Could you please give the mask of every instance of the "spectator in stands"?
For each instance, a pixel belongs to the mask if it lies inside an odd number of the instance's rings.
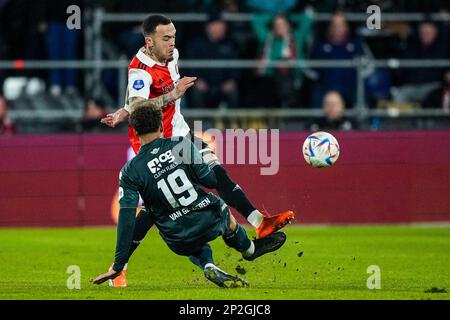
[[[253,38],[253,34],[252,30],[247,21],[233,21],[228,23],[228,33],[232,35],[233,39],[239,47],[240,52],[245,53],[249,51],[248,46],[254,45],[252,42]],[[238,14],[241,10],[240,5],[242,5],[239,1],[235,0],[221,0],[218,9],[222,14]],[[250,57],[254,59],[254,54]]]
[[[348,22],[342,13],[336,13],[332,18],[328,26],[325,39],[317,42],[312,51],[311,56],[312,59],[343,60],[352,59],[363,54],[362,45],[360,39],[351,35]],[[352,68],[317,68],[318,78],[313,88],[311,100],[314,108],[319,108],[322,100],[325,93],[331,90],[338,90],[350,104],[351,108],[355,102],[356,82],[356,71]]]
[[[404,84],[392,93],[396,102],[420,102],[433,90],[439,86],[439,82],[442,76],[443,70],[439,68],[405,68],[400,71],[401,78]],[[419,24],[418,29],[418,38],[406,47],[401,57],[404,59],[423,59],[432,60],[449,58],[449,49],[447,36],[443,31],[443,29],[439,30],[438,26],[432,22],[424,21]]]
[[[186,7],[186,12],[196,12],[194,13],[203,12],[209,12],[218,8],[216,6],[216,1],[210,0],[183,0],[186,4],[187,8]]]
[[[450,109],[450,69],[445,72],[443,79],[442,85],[438,88],[429,93],[422,103],[422,108],[441,108],[449,113]]]
[[[324,97],[323,101],[323,105],[324,117],[319,119],[308,125],[307,129],[312,131],[325,130],[341,130],[348,131],[354,129],[358,129],[356,125],[352,120],[347,118],[344,116],[345,110],[345,103],[343,98],[338,91],[329,91]]]
[[[8,114],[9,107],[7,101],[4,97],[0,95],[0,135],[7,134],[12,134],[16,133],[16,128],[14,124],[10,121]]]
[[[82,126],[83,132],[101,132],[107,130],[105,126],[101,124],[100,120],[106,116],[107,112],[101,102],[95,99],[90,98],[92,99],[88,99],[85,109],[84,117],[82,121]]]
[[[383,103],[391,99],[391,93],[392,83],[391,74],[387,68],[376,68],[373,72],[366,77],[365,82],[365,96],[368,107],[373,108],[379,107]]]
[[[366,21],[360,21],[354,25],[354,29],[355,33],[364,38],[364,41],[368,46],[375,59],[389,59],[395,57],[397,58],[398,52],[406,45],[406,41],[411,32],[411,27],[409,21],[403,20],[396,21],[391,19],[381,19],[381,29],[371,29],[367,28]],[[369,6],[374,5],[378,6],[383,14],[386,13],[392,13],[405,12],[401,2],[402,1],[382,0],[371,0],[367,1],[348,1],[344,6],[346,12],[362,13],[366,11]]]
[[[296,27],[290,22],[284,14],[278,14],[273,18],[268,15],[256,15],[253,20],[253,27],[259,41],[260,51],[260,66],[257,71],[262,81],[262,86],[274,88],[265,94],[261,95],[264,101],[263,105],[287,107],[296,106],[296,91],[300,88],[301,82],[301,74],[299,69],[281,67],[273,68],[266,67],[267,62],[275,60],[293,60],[302,59],[304,56],[305,47],[311,27],[311,18],[308,14],[292,15],[289,17],[296,22]]]
[[[239,98],[237,88],[238,70],[227,68],[221,69],[214,68],[212,69],[200,68],[196,70],[192,70],[192,74],[198,77],[195,85],[191,93],[191,103],[194,108],[217,108],[222,103],[226,103],[227,108],[234,108],[238,107]],[[212,61],[216,59],[237,59],[237,50],[235,45],[227,36],[227,23],[221,19],[220,15],[213,14],[210,18],[206,25],[206,36],[195,39],[186,46],[186,59],[203,59]]]
[[[272,0],[246,0],[246,4],[247,8],[254,12],[264,13],[275,14],[282,12],[287,12],[295,8],[297,4],[298,0],[280,0],[276,1]]]
[[[80,31],[76,29],[68,29],[67,24],[68,14],[66,13],[68,6],[75,5],[82,7],[82,0],[60,0],[55,2],[47,1],[43,1],[39,15],[40,19],[39,30],[46,35],[46,42],[49,60],[61,61],[68,60],[76,60],[79,56],[79,51],[78,44],[80,36]],[[49,82],[51,95],[61,95],[63,88],[69,93],[73,93],[77,91],[77,73],[75,69],[51,69]]]

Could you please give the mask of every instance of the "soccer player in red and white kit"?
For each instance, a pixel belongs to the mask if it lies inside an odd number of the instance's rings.
[[[214,172],[218,181],[216,189],[222,199],[230,206],[236,209],[256,230],[256,234],[258,238],[264,237],[282,228],[294,218],[294,214],[291,210],[271,217],[264,215],[254,207],[238,184],[232,181],[214,153],[204,141],[194,141],[200,139],[190,134],[190,129],[180,111],[180,99],[189,88],[194,85],[196,77],[180,77],[177,63],[179,54],[175,46],[176,29],[170,19],[162,15],[151,15],[145,19],[142,26],[145,40],[145,46],[141,48],[129,65],[128,74],[127,104],[122,108],[102,119],[102,123],[112,127],[126,120],[129,114],[138,106],[159,107],[163,108],[163,135],[167,138],[174,136],[189,136],[197,146],[202,145],[200,151],[204,160]],[[148,209],[143,209],[137,214],[133,243],[130,249],[130,257],[153,224]],[[129,131],[130,142],[136,154],[140,147],[139,139],[130,128]],[[125,270],[121,275],[110,282],[111,286],[126,286]]]

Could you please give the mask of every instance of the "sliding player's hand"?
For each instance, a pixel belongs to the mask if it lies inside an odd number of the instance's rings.
[[[120,109],[113,113],[108,114],[107,116],[101,119],[101,123],[108,125],[108,126],[113,128],[119,124],[125,121],[129,115],[129,114],[124,108],[120,108]]]
[[[93,284],[100,284],[108,280],[114,279],[115,278],[120,275],[120,272],[117,272],[115,271],[111,268],[108,272],[99,276],[92,281]]]

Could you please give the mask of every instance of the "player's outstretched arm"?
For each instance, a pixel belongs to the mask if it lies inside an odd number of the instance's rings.
[[[113,128],[126,120],[129,116],[131,108],[130,105],[133,105],[133,108],[135,108],[137,104],[140,104],[150,100],[140,97],[133,97],[128,100],[128,105],[119,109],[113,113],[109,113],[105,117],[101,119],[101,123]],[[154,99],[149,99],[152,100]]]
[[[117,110],[116,112],[108,114],[107,116],[101,119],[101,123],[113,128],[126,120],[131,112],[136,108],[140,106],[153,107],[160,107],[162,108],[168,104],[172,103],[183,96],[187,90],[195,84],[196,77],[184,77],[180,80],[179,80],[175,89],[168,93],[155,98],[150,99],[146,99],[142,97],[132,97],[128,99],[128,105],[127,109],[124,107]]]
[[[102,123],[114,128],[114,127],[127,119],[129,115],[128,106],[129,94],[129,90],[128,87],[126,91],[125,106],[117,110],[116,112],[108,114],[103,118],[101,119],[101,123]]]
[[[141,106],[150,107],[158,107],[163,108],[167,105],[175,101],[183,96],[188,89],[194,85],[196,77],[184,77],[179,80],[174,90],[168,93],[151,99],[147,99],[140,97],[131,97],[128,102],[129,102],[129,109],[132,113],[134,109]]]
[[[121,208],[119,215],[119,221],[117,229],[117,240],[115,260],[113,265],[108,272],[99,276],[93,280],[92,284],[100,284],[108,280],[116,278],[120,274],[124,267],[128,259],[128,255],[130,246],[132,241],[135,223],[135,216],[136,208]]]
[[[110,279],[114,279],[120,274],[128,260],[134,232],[136,216],[136,210],[139,200],[138,186],[135,183],[136,180],[129,177],[128,171],[132,171],[127,164],[121,171],[119,182],[119,205],[120,203],[119,219],[117,229],[117,239],[115,259],[113,266],[109,270],[108,272],[99,276],[93,280],[93,284],[100,284]]]
[[[101,119],[101,123],[113,128],[127,119],[129,115],[129,113],[125,108],[121,108],[119,109],[113,113],[107,114],[106,117],[105,117]]]

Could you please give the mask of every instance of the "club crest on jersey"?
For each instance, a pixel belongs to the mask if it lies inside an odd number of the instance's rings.
[[[141,90],[144,86],[144,81],[142,80],[135,80],[133,84],[133,88],[136,90]]]
[[[161,154],[156,158],[155,158],[150,161],[149,161],[147,165],[151,172],[154,174],[163,168],[163,163],[167,162],[170,163],[174,162],[175,158],[172,154],[172,153],[171,149],[166,152]]]

